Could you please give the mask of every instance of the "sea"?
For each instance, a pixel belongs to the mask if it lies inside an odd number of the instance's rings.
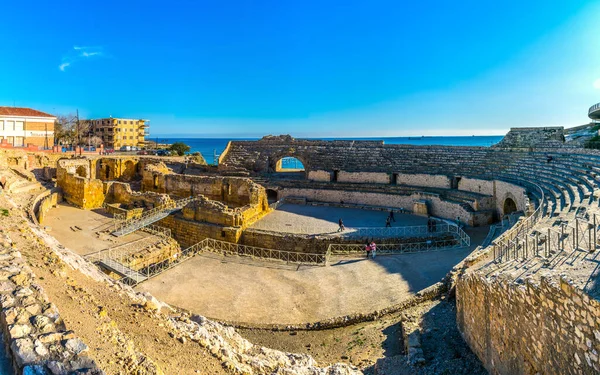
[[[504,136],[430,136],[408,137],[379,137],[335,138],[304,138],[302,139],[323,140],[383,140],[385,144],[431,145],[456,146],[481,146],[488,147],[500,141]],[[214,164],[219,155],[223,152],[226,147],[228,142],[232,140],[257,140],[261,138],[185,138],[164,136],[160,136],[160,143],[167,143],[182,142],[191,147],[190,152],[200,152],[204,157],[208,164]]]

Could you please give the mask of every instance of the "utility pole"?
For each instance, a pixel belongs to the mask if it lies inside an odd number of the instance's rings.
[[[79,146],[80,142],[80,121],[78,112],[78,108],[76,111],[76,133],[77,145],[75,146]]]

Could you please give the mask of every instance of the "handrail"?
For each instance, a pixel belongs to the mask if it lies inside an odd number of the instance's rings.
[[[288,263],[314,264],[321,265],[326,265],[328,260],[325,253],[313,253],[297,252],[280,250],[263,248],[218,240],[210,238],[206,238],[201,242],[204,250],[225,255],[231,255],[248,256],[255,258],[284,261]]]
[[[503,255],[510,254],[510,249],[517,242],[521,241],[528,236],[531,230],[543,216],[544,207],[547,203],[543,189],[535,183],[529,182],[529,183],[537,188],[541,194],[541,198],[535,211],[528,217],[519,221],[518,223],[511,228],[500,235],[497,239],[493,241],[491,245],[493,247],[494,259],[496,262],[499,256],[501,262],[503,258]]]
[[[462,241],[455,239],[451,239],[449,240],[435,240],[398,244],[376,244],[376,250],[378,254],[391,254],[412,253],[452,249],[465,247]],[[364,244],[330,244],[328,247],[327,253],[331,255],[345,255],[361,253],[365,253]]]

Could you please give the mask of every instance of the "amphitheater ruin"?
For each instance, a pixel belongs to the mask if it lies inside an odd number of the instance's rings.
[[[178,157],[130,156],[76,156],[0,148],[0,318],[9,371],[16,374],[461,374],[599,374],[600,316],[597,257],[600,201],[600,152],[567,143],[562,128],[513,128],[497,146],[477,147],[386,145],[383,141],[325,141],[296,139],[289,136],[266,136],[256,141],[230,141],[215,167]],[[304,168],[282,169],[284,158],[296,158]],[[367,257],[364,245],[375,242],[377,256]]]

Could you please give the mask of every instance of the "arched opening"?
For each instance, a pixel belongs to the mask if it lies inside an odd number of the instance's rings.
[[[267,199],[269,204],[276,202],[278,199],[278,193],[276,190],[270,189],[266,189]]]
[[[305,170],[303,163],[298,159],[294,157],[283,157],[277,161],[275,169],[276,172],[304,172]]]
[[[159,182],[158,175],[154,175],[153,178],[153,187],[154,189],[158,189]]]
[[[515,202],[512,198],[508,197],[507,197],[504,202],[503,207],[503,213],[504,215],[508,215],[512,213],[517,211],[517,207]]]
[[[87,175],[87,171],[85,167],[86,166],[78,166],[76,170],[76,174],[81,177],[85,178],[89,177]]]
[[[107,165],[105,165],[105,178],[106,180],[110,179],[110,167]]]

